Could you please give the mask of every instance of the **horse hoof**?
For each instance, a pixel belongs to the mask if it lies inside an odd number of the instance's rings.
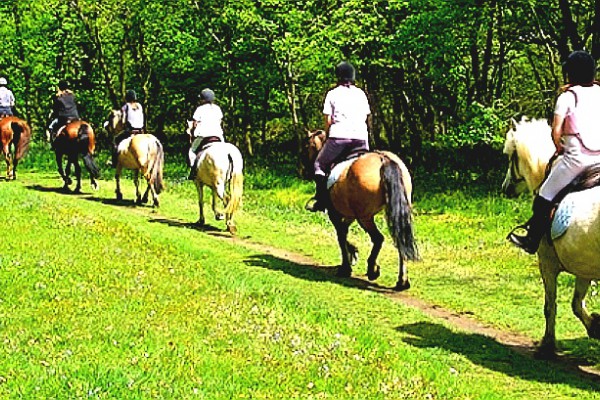
[[[592,320],[590,326],[587,330],[588,334],[589,337],[595,339],[600,339],[600,315],[596,313],[592,313],[591,318],[592,316]]]
[[[118,201],[122,201],[123,199],[123,195],[120,193],[116,193],[116,200]]]
[[[367,272],[367,276],[370,281],[373,281],[379,278],[380,276],[380,268],[377,264],[372,267],[373,268],[369,267]]]
[[[203,227],[205,225],[205,221],[204,219],[200,219],[196,221],[194,225],[198,227]]]
[[[149,197],[145,196],[141,199],[141,203],[145,204],[148,203],[148,198]]]
[[[215,219],[218,221],[224,220],[225,218],[224,214],[220,213],[216,213],[218,214],[215,214]]]
[[[99,185],[95,182],[91,184],[92,189],[95,191],[99,190]]]
[[[237,227],[234,225],[228,225],[227,228],[228,232],[233,236],[235,236],[237,233]]]
[[[408,290],[410,287],[411,286],[409,281],[407,280],[406,282],[402,282],[398,281],[396,285],[393,289],[395,291],[399,291],[397,292]]]
[[[156,199],[153,203],[153,207],[155,208],[159,208],[159,201],[157,200]]]
[[[347,278],[351,276],[352,270],[351,268],[341,266],[337,269],[336,276],[338,277]]]

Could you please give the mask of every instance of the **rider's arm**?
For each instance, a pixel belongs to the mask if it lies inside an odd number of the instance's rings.
[[[564,117],[558,114],[554,114],[552,126],[552,139],[556,149],[556,153],[558,154],[562,153],[563,149],[562,140],[561,142],[562,137]]]
[[[328,135],[329,131],[329,129],[332,124],[333,120],[332,121],[332,116],[327,114],[324,114],[325,131]]]

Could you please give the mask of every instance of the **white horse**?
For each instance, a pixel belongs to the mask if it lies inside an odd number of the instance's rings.
[[[203,185],[210,187],[212,191],[212,207],[217,221],[225,219],[227,229],[232,235],[236,235],[237,229],[234,219],[234,214],[241,205],[243,190],[243,159],[240,151],[234,144],[223,142],[214,142],[207,145],[200,153],[195,162],[197,167],[194,181],[198,194],[199,218],[196,224],[201,226],[205,224],[205,219],[203,209]],[[192,121],[188,121],[187,134],[191,133]],[[224,213],[221,208],[221,203],[224,207]]]
[[[561,204],[569,204],[573,211],[569,216],[570,222],[566,230],[562,235],[552,240],[547,236],[542,239],[538,252],[539,267],[545,290],[545,298],[544,311],[546,322],[545,332],[536,354],[539,358],[551,358],[555,356],[556,348],[555,326],[556,318],[557,277],[559,273],[565,271],[575,276],[575,287],[571,305],[573,312],[583,324],[590,338],[600,339],[600,315],[588,313],[584,300],[592,280],[600,279],[600,186],[591,189],[570,193],[563,200]],[[507,134],[504,150],[509,159],[509,166],[502,188],[507,195],[515,195],[528,190],[532,192],[537,190],[543,179],[546,166],[554,151],[551,135],[551,128],[544,120],[521,120]]]
[[[123,199],[120,183],[120,179],[123,168],[134,171],[134,182],[136,190],[136,204],[147,203],[149,192],[152,195],[154,208],[159,206],[159,195],[165,186],[163,178],[164,156],[164,152],[162,144],[154,135],[148,134],[135,134],[123,140],[118,144],[117,151],[117,162],[115,167],[116,197],[119,201]],[[110,134],[115,135],[119,133],[123,130],[122,115],[120,110],[112,110],[110,115],[104,126]],[[147,189],[142,197],[139,186],[139,176],[141,172],[147,182]]]

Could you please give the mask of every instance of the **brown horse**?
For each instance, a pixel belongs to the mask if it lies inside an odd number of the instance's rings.
[[[95,135],[92,126],[87,122],[81,120],[77,120],[68,123],[57,135],[52,144],[55,153],[58,171],[64,182],[63,189],[68,191],[72,181],[69,175],[71,166],[74,166],[77,183],[74,192],[81,193],[81,168],[78,160],[80,154],[83,158],[84,164],[90,176],[91,185],[94,190],[99,189],[96,180],[100,175],[100,170],[93,157],[95,149]],[[62,162],[63,156],[67,156],[67,163],[64,170]]]
[[[31,139],[31,130],[27,122],[19,118],[12,116],[8,116],[0,119],[0,142],[2,145],[2,152],[5,158],[7,166],[6,180],[16,179],[16,172],[19,161],[24,157],[28,150]]]
[[[328,215],[335,228],[342,256],[342,263],[337,272],[338,276],[349,277],[352,271],[351,267],[356,261],[358,252],[357,248],[347,241],[347,237],[350,225],[355,221],[369,234],[373,246],[367,261],[367,276],[369,280],[376,280],[380,274],[380,268],[376,261],[385,239],[374,221],[374,216],[385,208],[388,227],[399,254],[399,267],[398,280],[393,290],[400,291],[408,289],[410,285],[404,260],[418,260],[419,256],[414,238],[411,205],[412,181],[409,173],[403,162],[393,153],[385,151],[376,151],[363,154],[350,164],[340,165],[341,169],[339,177],[330,189],[330,204]],[[326,140],[325,131],[309,132],[308,152],[311,163]]]

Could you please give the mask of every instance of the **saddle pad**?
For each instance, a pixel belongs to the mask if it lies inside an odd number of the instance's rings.
[[[573,214],[575,207],[574,196],[567,196],[561,202],[555,211],[553,219],[550,230],[551,239],[554,240],[562,236],[567,230],[571,222]]]
[[[334,166],[329,175],[327,182],[327,188],[330,189],[337,181],[340,177],[342,173],[345,169],[350,167],[359,157],[355,157],[348,160],[341,162]]]

